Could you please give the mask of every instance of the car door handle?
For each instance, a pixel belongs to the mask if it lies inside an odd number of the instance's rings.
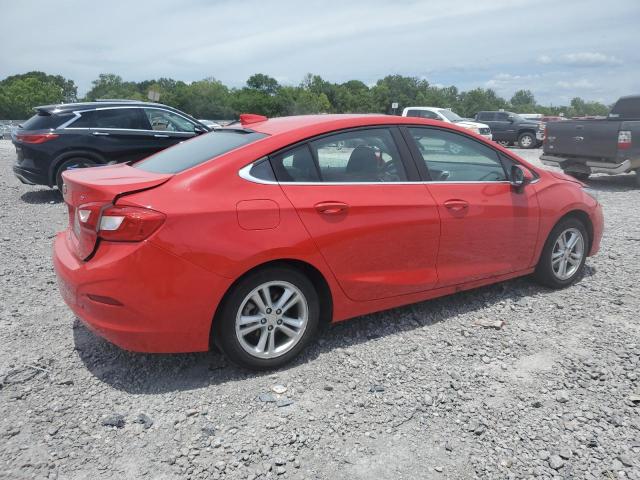
[[[108,136],[111,135],[107,132],[101,132],[95,131],[91,133],[96,136]]]
[[[163,134],[154,134],[154,137],[159,138],[169,138],[169,135]]]
[[[468,202],[467,202],[463,200],[455,199],[451,199],[453,200],[448,200],[444,202],[444,206],[448,209],[454,212],[461,212],[466,210],[469,206]]]
[[[328,202],[321,202],[316,204],[315,208],[319,213],[327,215],[335,215],[339,214],[344,213],[350,208],[346,203],[340,202],[326,201]]]

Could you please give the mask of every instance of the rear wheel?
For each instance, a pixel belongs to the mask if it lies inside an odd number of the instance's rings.
[[[536,147],[536,139],[534,134],[529,132],[524,132],[519,136],[518,141],[518,146],[523,149],[528,149]]]
[[[318,295],[310,280],[298,270],[281,267],[272,267],[250,274],[235,285],[227,296],[215,321],[213,334],[215,342],[231,361],[243,367],[259,370],[277,368],[291,361],[312,339],[318,327],[320,311]]]
[[[535,271],[535,278],[544,285],[556,289],[563,288],[572,284],[582,276],[589,246],[589,239],[584,223],[575,218],[567,218],[560,221],[552,230],[546,242],[539,261]]]
[[[60,192],[62,192],[63,179],[62,178],[62,173],[67,170],[77,168],[83,168],[95,166],[96,164],[95,162],[89,159],[80,157],[75,157],[64,161],[57,169],[55,178],[57,187]]]

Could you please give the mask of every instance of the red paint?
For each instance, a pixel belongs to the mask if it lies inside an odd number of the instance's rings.
[[[221,299],[236,279],[258,265],[277,260],[297,260],[315,267],[326,280],[332,296],[334,321],[428,299],[532,273],[550,230],[564,214],[577,210],[587,215],[592,222],[594,237],[589,254],[598,253],[603,223],[601,207],[575,182],[532,166],[513,153],[453,125],[421,119],[389,116],[325,115],[260,120],[250,127],[270,136],[173,176],[151,173],[125,165],[75,170],[64,173],[70,216],[70,227],[55,238],[54,263],[62,295],[69,306],[92,330],[125,349],[149,352],[179,352],[207,350],[213,317]],[[298,185],[253,183],[238,176],[240,168],[283,147],[320,134],[351,127],[383,125],[433,125],[470,135],[508,156],[537,176],[535,182],[517,190],[507,183],[387,183],[356,185]],[[112,206],[134,212],[141,208],[159,212],[165,219],[150,233],[145,231],[141,241],[112,241],[96,230],[101,213]],[[76,216],[82,208],[92,210],[86,225],[76,226]]]

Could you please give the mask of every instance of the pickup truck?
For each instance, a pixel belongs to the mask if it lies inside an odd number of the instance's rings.
[[[504,145],[515,143],[521,148],[535,148],[539,146],[542,141],[543,125],[540,121],[526,119],[515,113],[503,111],[481,111],[476,114],[475,120],[487,124],[491,129],[493,140]]]
[[[543,145],[543,153],[540,158],[543,164],[560,168],[566,173],[585,182],[591,173],[619,174],[636,171],[636,183],[640,186],[640,95],[621,97],[614,105],[606,118],[599,120],[576,120],[550,123],[546,124]]]

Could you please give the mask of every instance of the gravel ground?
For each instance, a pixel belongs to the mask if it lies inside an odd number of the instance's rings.
[[[548,291],[525,278],[357,319],[327,329],[297,362],[288,369],[266,374],[249,373],[228,365],[219,354],[149,355],[127,353],[93,335],[73,317],[58,294],[50,258],[52,238],[67,222],[64,206],[54,191],[21,185],[9,170],[15,154],[9,141],[0,141],[0,295],[0,478],[119,479],[287,478],[292,479],[450,478],[640,478],[640,391],[638,384],[640,361],[640,226],[637,221],[640,195],[631,176],[597,177],[592,182],[605,208],[606,230],[600,255],[589,260],[586,276],[579,284],[561,291]],[[500,330],[474,326],[477,319],[505,321]],[[540,151],[519,152],[534,160]]]

